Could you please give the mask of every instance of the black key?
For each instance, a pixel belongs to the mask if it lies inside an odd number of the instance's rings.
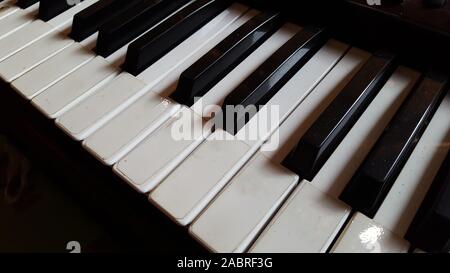
[[[362,68],[343,89],[319,117],[316,121],[300,140],[296,147],[283,162],[284,166],[295,172],[301,177],[311,181],[325,163],[342,140],[386,82],[395,68],[394,56],[385,52],[379,52],[373,55]]]
[[[137,75],[183,41],[230,5],[231,2],[227,0],[199,0],[190,4],[144,35],[129,46],[124,66],[124,69],[135,76]]]
[[[446,90],[446,85],[447,79],[434,73],[429,73],[412,92],[400,108],[374,146],[358,170],[344,190],[340,198],[354,209],[358,210],[367,216],[373,218],[389,191],[427,126],[438,106]]]
[[[143,33],[151,28],[181,7],[186,4],[189,0],[142,0],[118,16],[108,23],[101,27],[98,35],[96,51],[100,56],[107,57]]]
[[[226,97],[223,104],[224,122],[224,129],[234,135],[248,122],[255,113],[248,112],[246,108],[254,106],[258,109],[269,101],[280,89],[320,48],[326,41],[327,37],[323,29],[311,27],[306,27],[287,42],[271,56],[235,89]]]
[[[79,3],[83,1],[84,0],[42,0],[40,1],[39,10],[39,18],[44,21],[47,21],[55,17]]]
[[[413,246],[421,249],[427,252],[443,252],[448,253],[450,250],[450,153],[448,153],[446,158],[443,163],[419,209],[405,237]]]
[[[40,1],[38,0],[18,0],[16,4],[18,6],[23,9],[25,9],[33,5],[38,2]]]
[[[73,21],[70,37],[79,42],[85,39],[99,30],[99,28],[108,22],[114,19],[117,15],[126,11],[129,7],[134,5],[141,0],[129,0],[125,1],[121,0],[101,0],[96,3],[90,6],[82,11],[78,13],[74,16]]]
[[[278,13],[270,12],[262,12],[250,20],[231,34],[181,74],[177,88],[175,92],[170,96],[179,103],[191,106],[194,102],[194,98],[202,96],[257,48],[273,33],[280,27],[282,22],[281,17]]]

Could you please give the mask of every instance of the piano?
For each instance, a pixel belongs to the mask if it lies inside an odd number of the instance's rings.
[[[0,4],[0,133],[10,137],[35,160],[107,227],[119,242],[133,250],[154,251],[240,253],[342,253],[368,253],[450,252],[450,98],[449,87],[450,5],[446,0],[360,1],[284,1],[176,0],[2,0]],[[23,186],[18,179],[0,183],[0,192],[19,199]]]

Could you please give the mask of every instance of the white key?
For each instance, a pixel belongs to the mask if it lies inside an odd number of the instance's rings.
[[[294,192],[291,197],[283,206],[258,239],[250,250],[253,253],[325,253],[351,213],[351,209],[342,202],[325,194],[314,187],[311,183],[303,182]]]
[[[193,224],[189,229],[190,234],[201,242],[212,251],[217,252],[244,252],[248,247],[259,232],[285,199],[298,181],[298,176],[287,170],[274,164],[262,155],[258,153],[236,176],[219,196]]]
[[[62,79],[82,66],[96,56],[95,52],[92,52],[96,45],[98,32],[78,43],[74,43],[73,45],[66,48],[61,52],[46,62],[40,65],[12,83],[15,90],[26,98],[31,99],[49,87]],[[123,63],[129,43],[106,58],[113,66],[118,67]],[[165,20],[161,20],[151,28],[143,32],[142,35],[158,25]],[[39,79],[38,85],[35,83],[35,79]],[[61,109],[63,112],[69,109]],[[130,43],[139,38],[140,36],[132,41]]]
[[[48,88],[61,80],[94,58],[94,54],[88,49],[78,43],[74,43],[64,50],[53,57],[12,82],[11,85],[18,93],[27,99],[30,100]]]
[[[273,213],[273,211],[266,211],[266,215],[258,211],[257,207],[270,207],[279,206],[281,203],[269,203],[274,201],[252,196],[254,191],[258,195],[269,190],[264,188],[266,174],[257,178],[261,185],[261,189],[257,184],[243,194],[237,195],[233,192],[233,188],[245,187],[248,182],[244,179],[234,178],[230,183],[198,219],[194,223],[191,229],[195,237],[215,251],[230,251],[237,245],[226,245],[229,240],[233,244],[240,242],[252,242]],[[262,148],[256,157],[264,155],[271,160],[265,167],[265,172],[269,172],[273,169],[281,168],[281,162],[285,154],[295,146],[297,138],[303,134],[351,78],[368,58],[370,54],[354,49],[347,53],[343,58],[333,69],[280,126],[276,132]],[[314,188],[308,192],[308,186],[301,186],[305,189],[301,192],[309,197],[303,205],[308,205],[317,195]],[[251,218],[254,213],[251,209],[255,209],[261,217],[246,225],[241,225],[242,219]],[[235,203],[251,208],[242,211],[231,204],[225,204],[233,199]],[[340,207],[329,209],[330,205],[325,202],[323,206],[331,216]],[[217,229],[219,225],[224,225],[221,219],[226,219],[229,231]],[[225,239],[212,239],[208,234],[218,233],[218,237]],[[255,168],[250,160],[249,165],[244,166],[243,170]],[[239,247],[239,251],[246,249],[248,244]],[[228,201],[221,200],[227,195]],[[278,187],[276,183],[272,182],[274,188]],[[253,237],[245,237],[250,233]],[[263,216],[264,222],[260,222]],[[252,172],[258,173],[257,169]],[[279,190],[283,190],[281,185]],[[306,223],[301,223],[306,227]],[[259,172],[264,171],[260,168]]]
[[[36,79],[41,82],[46,79],[45,87],[52,83],[51,79],[57,78],[61,78],[61,74],[66,75],[67,71],[71,72],[78,68],[80,63],[84,64],[84,58],[87,52],[95,46],[97,34],[92,35],[84,40],[80,43],[74,43],[72,39],[68,38],[69,30],[61,32],[54,32],[30,45],[4,61],[0,65],[0,77],[7,82],[11,82],[58,54],[61,53],[59,57],[64,56],[63,63],[54,64],[54,59],[35,71],[24,79],[31,79],[32,82],[30,86],[35,90],[40,87],[35,84]],[[19,90],[18,91],[23,94],[29,93],[29,89]],[[36,71],[43,71],[45,75],[36,75]],[[79,48],[79,52],[74,52],[73,47]],[[20,80],[19,85],[25,83]],[[69,61],[75,59],[76,63]],[[81,45],[87,48],[80,48],[80,44]],[[91,59],[95,55],[91,53]],[[67,52],[74,55],[67,55]],[[39,89],[33,93],[41,91]],[[29,94],[24,96],[29,98]],[[72,47],[72,44],[77,44]],[[76,59],[77,57],[81,59]],[[55,66],[50,66],[50,64]]]
[[[39,40],[0,63],[0,77],[7,82],[11,82],[22,75],[45,61],[61,51],[65,48],[71,45],[74,41],[67,38],[66,33],[63,34],[59,33],[53,33]]]
[[[288,201],[274,218],[252,248],[252,252],[323,252],[327,250],[351,212],[351,208],[341,202],[338,197],[344,187],[369,151],[417,80],[419,74],[405,68],[399,68],[388,81],[380,92],[323,167],[311,183],[304,180],[301,187],[297,189]],[[287,151],[273,155],[280,160],[287,155]],[[314,103],[305,103],[305,107],[312,107],[309,111],[313,114]],[[325,89],[328,84],[326,79],[322,83]],[[305,127],[301,132],[301,136],[306,130]],[[318,94],[314,91],[310,96]],[[337,76],[340,70],[335,70]],[[292,242],[287,244],[282,243],[287,241]],[[331,84],[328,88],[332,88]]]
[[[94,119],[101,123],[104,123],[118,112],[122,111],[127,105],[120,104],[130,97],[131,97],[144,88],[145,88],[146,84],[128,73],[123,72],[117,77],[108,83],[91,96],[63,114],[56,120],[56,124],[70,136],[77,140],[82,140],[95,131],[96,127],[86,127],[86,123]],[[107,90],[108,94],[108,103],[104,103],[105,96],[102,96]],[[158,98],[156,94],[154,98]],[[110,113],[108,115],[104,113]]]
[[[399,236],[404,236],[412,221],[430,186],[449,150],[450,136],[450,95],[447,95],[441,104],[434,116],[395,182],[373,219]]]
[[[261,132],[256,140],[250,141],[244,137],[236,138],[221,130],[215,132],[176,169],[162,183],[150,196],[150,200],[156,204],[181,225],[189,224],[253,155],[270,135],[308,95],[320,81],[336,64],[347,49],[346,45],[331,40],[285,85],[237,135],[242,131],[254,128],[252,124],[257,121],[259,116],[263,117],[265,112],[272,106],[279,106],[280,112],[278,122],[274,128],[270,128],[266,131]],[[189,191],[182,193],[188,187]],[[232,139],[226,141],[219,139]]]
[[[43,113],[50,118],[55,118],[62,114],[65,110],[76,104],[93,92],[98,88],[112,79],[117,73],[117,69],[108,62],[102,57],[98,56],[90,61],[81,68],[68,75],[67,77],[53,85],[37,96],[32,100],[32,104]]]
[[[82,102],[56,120],[57,124],[68,134],[78,140],[83,140],[129,106],[165,77],[170,79],[177,78],[183,69],[195,60],[199,54],[192,54],[192,47],[200,49],[205,39],[210,34],[219,32],[216,28],[222,28],[224,24],[227,26],[232,19],[228,17],[231,14],[223,14],[204,27],[205,37],[200,33],[191,37],[185,42],[181,44],[158,61],[138,76],[141,80],[122,72],[125,76],[114,79],[108,87],[102,88]],[[232,10],[243,12],[246,8],[239,5],[235,5]],[[127,92],[123,92],[122,87],[127,85],[127,80],[132,88],[127,89]],[[116,80],[118,88],[114,88]],[[162,89],[160,88],[155,88],[151,91]],[[166,80],[170,84],[171,80]],[[171,73],[172,77],[168,77]]]
[[[156,132],[148,137],[131,152],[116,164],[114,168],[117,174],[123,177],[128,183],[139,191],[144,193],[150,191],[158,184],[196,147],[202,142],[208,134],[200,132],[192,136],[198,136],[191,139],[187,139],[180,141],[172,136],[172,127],[178,123],[181,115],[188,119],[193,116],[200,126],[196,126],[192,125],[193,130],[198,127],[203,128],[204,126],[201,116],[206,109],[202,106],[215,105],[220,105],[226,95],[234,89],[272,54],[294,35],[298,32],[299,28],[293,25],[286,25],[276,33],[217,84],[203,97],[201,101],[196,102],[190,109],[185,108],[180,114],[170,120]],[[153,151],[151,154],[148,153],[149,149]],[[160,156],[163,155],[164,161]]]
[[[97,0],[85,0],[81,2],[80,2],[72,7],[51,19],[46,22],[48,24],[52,26],[56,29],[61,29],[66,28],[66,27],[71,25],[74,15],[95,3],[99,1]]]
[[[19,7],[18,7],[14,5],[16,1],[12,0],[7,0],[0,3],[0,20],[1,20],[19,10]]]
[[[389,230],[380,225],[371,219],[362,214],[357,212],[353,217],[334,246],[331,252],[338,253],[406,253],[409,248],[409,244],[404,240],[394,234]]]
[[[345,231],[340,237],[333,248],[334,252],[342,252],[363,251],[368,248],[365,241],[354,239],[371,225],[374,234],[382,233],[378,235],[380,239],[374,236],[369,244],[375,244],[376,248],[372,251],[389,252],[404,252],[408,250],[409,244],[403,238],[443,161],[449,149],[448,145],[441,144],[450,142],[449,130],[450,131],[450,94],[445,98],[430,122],[413,152],[406,163],[373,220],[359,213],[354,217],[358,219],[355,223],[350,222]],[[399,249],[399,245],[405,245],[404,249]],[[374,233],[376,229],[378,233]]]
[[[176,73],[172,70],[157,86],[153,86],[150,93],[143,90],[144,95],[87,138],[83,143],[84,147],[100,160],[107,164],[112,165],[132,149],[136,145],[174,114],[179,106],[158,95],[159,94],[173,90],[173,86],[176,82],[180,73]],[[181,53],[186,55],[186,52],[192,52],[192,48],[198,48],[196,55],[203,55],[208,51],[216,44],[249,19],[240,18],[247,8],[240,5],[234,5],[217,17],[196,33],[185,41],[169,56],[167,55],[137,77],[146,82],[154,82],[154,79],[160,79],[160,75],[149,77],[155,68],[160,68],[159,63],[165,60],[165,57],[172,58]],[[191,58],[183,60],[182,66],[190,66],[196,59]],[[144,106],[150,102],[160,101],[158,107],[151,108]],[[194,45],[199,43],[199,48]],[[145,89],[150,88],[149,84]],[[181,68],[177,66],[177,70]]]
[[[120,66],[123,62],[127,52],[128,44],[111,54],[105,58],[98,56],[92,60],[89,60],[87,64],[75,70],[64,60],[60,63],[51,63],[57,67],[64,67],[64,70],[74,70],[69,74],[54,85],[36,95],[32,100],[32,104],[36,106],[40,111],[50,118],[57,118],[94,93],[101,88],[105,84],[114,79],[121,71]],[[97,70],[101,73],[94,74],[99,77],[90,77],[89,79],[82,81],[83,85],[78,84],[79,80],[84,77],[93,70]],[[85,46],[91,48],[92,45],[88,42]],[[65,88],[61,89],[62,86],[70,86],[73,88]],[[79,50],[82,51],[87,50],[87,47]],[[97,38],[91,36],[90,39],[92,40]],[[92,57],[96,54],[92,51]],[[82,54],[84,52],[78,52]]]
[[[1,20],[0,29],[0,40],[17,30],[32,22],[36,18],[37,12],[38,14],[39,3],[37,3],[24,10],[20,9],[6,17]]]
[[[0,61],[2,61],[16,53],[34,42],[39,39],[52,32],[54,28],[50,25],[40,20],[36,20],[19,29],[6,37],[0,40]]]
[[[0,61],[2,61],[49,34],[54,31],[61,30],[70,25],[73,17],[76,13],[98,1],[99,0],[86,0],[73,7],[52,19],[46,22],[40,20],[36,20],[12,33],[3,39],[0,40]]]

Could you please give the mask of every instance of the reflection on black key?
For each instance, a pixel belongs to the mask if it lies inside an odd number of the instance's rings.
[[[368,60],[362,68],[343,89],[300,140],[296,147],[287,157],[282,164],[303,178],[312,181],[317,173],[325,163],[342,140],[386,82],[395,68],[394,56],[385,52],[378,52]]]
[[[144,35],[129,46],[124,66],[124,69],[135,76],[151,65],[161,57],[179,44],[230,5],[231,2],[227,0],[199,0],[190,4]]]
[[[177,88],[171,96],[174,100],[181,104],[191,106],[194,102],[195,97],[201,97],[212,87],[249,55],[269,37],[274,32],[281,26],[282,21],[279,13],[269,12],[262,12],[243,25],[226,38],[185,71],[181,74]]]
[[[449,152],[446,158],[432,184],[405,237],[413,246],[421,249],[427,252],[441,252],[448,253],[450,250],[450,154]]]
[[[16,4],[18,6],[23,9],[25,9],[33,5],[38,2],[40,1],[38,0],[18,0]]]
[[[323,29],[311,27],[307,27],[294,36],[270,57],[247,78],[233,91],[226,97],[223,104],[224,117],[224,129],[231,134],[235,134],[251,119],[252,115],[257,113],[247,111],[249,106],[258,108],[266,104],[279,90],[320,48],[326,41],[326,35]]]
[[[39,18],[44,21],[47,21],[57,16],[67,10],[71,8],[75,5],[83,1],[84,0],[42,0],[40,1],[39,10]]]
[[[74,16],[73,21],[70,37],[79,42],[83,40],[98,31],[101,26],[112,20],[116,16],[120,13],[124,12],[129,7],[136,4],[140,0],[129,0],[125,1],[121,0],[101,0],[78,13]]]
[[[446,91],[447,78],[433,73],[429,73],[413,91],[409,96],[393,118],[345,189],[340,198],[353,208],[363,213],[367,216],[373,218],[389,191],[397,177],[420,138],[433,115]]]
[[[174,1],[168,0],[142,0],[135,5],[131,7],[103,26],[100,29],[97,40],[96,53],[103,57],[107,57],[146,31],[153,27],[188,2],[190,0],[178,0]]]

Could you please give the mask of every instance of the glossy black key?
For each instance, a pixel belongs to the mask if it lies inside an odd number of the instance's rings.
[[[96,32],[105,24],[109,21],[113,20],[115,16],[126,11],[129,7],[134,5],[141,0],[129,0],[125,1],[121,0],[101,0],[96,3],[83,10],[75,15],[73,19],[72,29],[70,35],[70,37],[79,42],[83,40]]]
[[[16,4],[18,6],[23,9],[25,9],[39,2],[39,0],[18,0]]]
[[[281,17],[278,13],[272,12],[263,12],[257,15],[235,31],[206,54],[181,74],[177,88],[175,92],[170,96],[179,103],[191,106],[194,102],[194,98],[202,96],[257,48],[273,33],[280,27],[282,22]]]
[[[39,10],[39,18],[44,21],[47,21],[57,16],[67,10],[71,8],[75,5],[83,1],[84,0],[42,0],[40,1]]]
[[[107,57],[146,31],[150,29],[187,3],[189,0],[142,0],[100,28],[97,41],[96,53],[103,57]]]
[[[344,190],[340,197],[345,202],[353,208],[372,218],[378,210],[407,160],[412,152],[437,108],[443,96],[446,92],[446,85],[447,81],[446,77],[438,75],[435,73],[429,73],[412,92],[400,108],[374,146],[354,176]]]
[[[395,68],[395,63],[394,56],[385,52],[378,52],[371,57],[361,69],[343,89],[337,96],[300,140],[296,147],[282,163],[288,168],[296,173],[302,178],[312,181],[315,176],[327,160],[379,91],[393,72]]]
[[[427,252],[450,252],[450,153],[448,153],[446,158],[444,161],[418,211],[405,237],[413,246],[421,249]]]
[[[227,0],[199,0],[190,4],[145,34],[129,46],[124,66],[125,70],[133,75],[137,75],[183,41],[230,5],[232,3]]]
[[[235,134],[251,119],[251,115],[255,114],[254,111],[248,112],[248,108],[253,106],[257,109],[266,104],[293,75],[314,55],[327,40],[327,36],[322,28],[306,27],[294,36],[272,55],[234,90],[224,99],[223,107],[224,129],[231,134]]]

